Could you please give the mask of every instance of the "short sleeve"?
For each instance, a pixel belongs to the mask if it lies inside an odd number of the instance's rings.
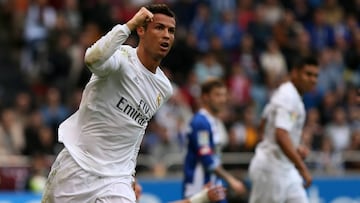
[[[292,129],[295,124],[296,120],[296,115],[295,113],[285,109],[286,108],[278,107],[276,108],[275,117],[275,127],[278,128],[285,129],[283,130],[289,131]]]

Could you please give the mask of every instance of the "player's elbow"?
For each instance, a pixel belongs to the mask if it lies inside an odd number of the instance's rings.
[[[88,48],[85,53],[84,60],[84,62],[87,67],[90,67],[98,62],[100,57],[98,56],[100,56],[100,52],[98,53],[97,49],[93,48]]]

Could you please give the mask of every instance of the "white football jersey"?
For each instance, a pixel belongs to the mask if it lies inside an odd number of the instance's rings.
[[[264,131],[264,138],[258,145],[256,149],[256,153],[261,156],[278,169],[285,168],[293,168],[294,166],[292,162],[287,157],[283,152],[278,144],[277,144],[275,136],[275,129],[280,128],[287,131],[294,146],[298,147],[301,141],[302,132],[306,114],[302,99],[292,82],[287,82],[282,84],[274,94],[264,110],[262,116],[266,119],[266,123]]]
[[[109,32],[86,51],[85,59],[91,58],[92,64],[88,64],[89,68],[93,74],[90,79],[83,92],[81,104],[77,112],[62,123],[59,128],[59,141],[63,143],[77,163],[84,169],[95,174],[102,176],[118,176],[131,175],[135,172],[136,160],[140,146],[144,133],[149,121],[162,104],[172,95],[172,87],[168,79],[158,66],[156,73],[152,73],[144,67],[137,56],[136,49],[123,44],[129,36],[130,32],[129,28],[125,25],[117,25]]]

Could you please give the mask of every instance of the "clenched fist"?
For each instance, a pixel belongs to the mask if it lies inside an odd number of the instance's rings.
[[[153,20],[154,15],[149,10],[144,7],[142,7],[133,17],[133,18],[129,20],[126,24],[129,28],[131,30],[133,30],[140,26],[142,26],[145,22],[149,22]]]

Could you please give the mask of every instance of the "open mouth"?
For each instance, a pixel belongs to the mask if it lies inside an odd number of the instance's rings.
[[[165,42],[164,42],[160,44],[161,48],[166,49],[169,47],[169,43]]]

